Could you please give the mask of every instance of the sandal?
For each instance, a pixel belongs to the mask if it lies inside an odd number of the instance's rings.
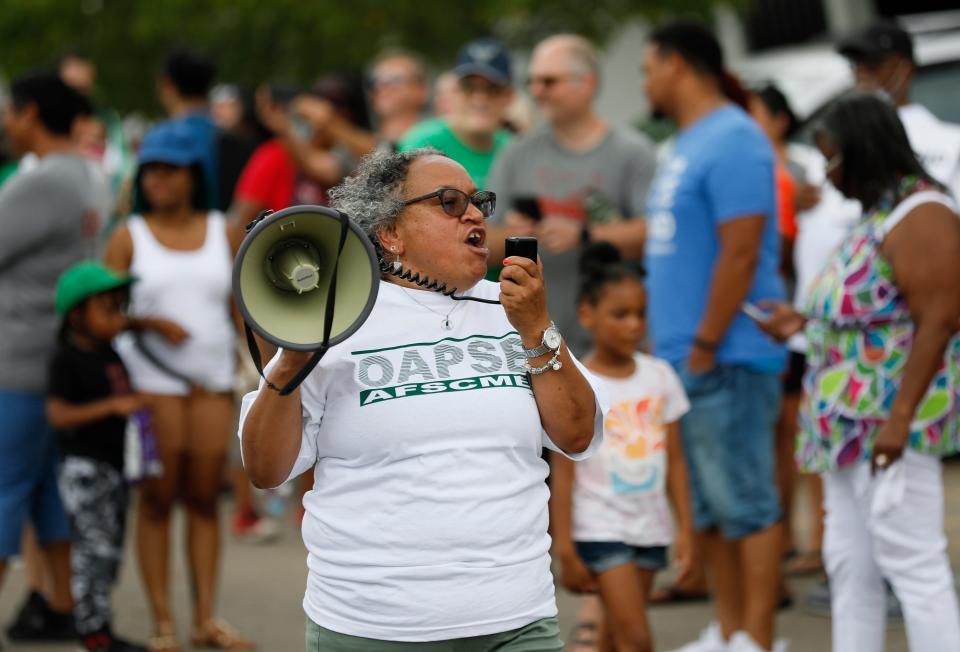
[[[675,604],[688,603],[705,602],[710,600],[710,594],[706,591],[690,591],[675,584],[671,584],[654,591],[651,595],[649,601],[649,605]]]
[[[172,623],[160,623],[156,629],[157,633],[150,637],[147,642],[147,647],[150,652],[183,652],[178,640]]]
[[[256,649],[256,644],[242,637],[238,631],[225,622],[219,619],[212,618],[199,627],[195,628],[191,637],[192,645],[197,648],[228,650],[251,650]]]
[[[820,551],[810,551],[798,554],[788,561],[785,568],[785,574],[792,576],[800,576],[811,575],[824,572],[823,560]]]
[[[570,641],[565,648],[565,652],[594,652],[597,650],[598,640],[597,623],[581,621],[574,626],[569,634]]]

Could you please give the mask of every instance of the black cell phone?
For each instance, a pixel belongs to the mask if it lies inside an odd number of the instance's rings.
[[[538,199],[532,196],[522,196],[514,199],[513,204],[513,209],[518,212],[530,218],[535,221],[540,221],[542,216]]]
[[[525,257],[535,262],[537,261],[538,251],[538,243],[536,237],[508,237],[505,241],[505,253],[506,257],[518,256]]]

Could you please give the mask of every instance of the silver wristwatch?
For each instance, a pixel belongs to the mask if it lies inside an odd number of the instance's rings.
[[[544,373],[549,370],[558,370],[562,368],[562,362],[560,359],[560,351],[562,343],[562,337],[558,329],[552,321],[550,326],[545,330],[542,339],[541,345],[533,349],[524,349],[524,355],[526,356],[525,367],[528,374],[535,375],[539,375]],[[534,367],[530,364],[529,360],[536,357],[541,356],[551,351],[555,354],[542,367]]]
[[[562,338],[560,332],[555,323],[551,321],[549,326],[545,330],[542,337],[541,345],[532,349],[524,349],[524,354],[527,359],[535,358],[552,351],[557,352],[561,346]]]

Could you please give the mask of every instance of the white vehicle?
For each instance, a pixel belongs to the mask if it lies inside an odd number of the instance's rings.
[[[751,55],[739,61],[731,62],[734,70],[749,87],[773,81],[786,96],[799,120],[806,124],[833,99],[853,86],[854,80],[850,64],[844,57],[837,53],[833,41],[778,49]],[[911,92],[913,101],[926,107],[942,120],[960,124],[960,10],[897,17],[899,24],[913,36],[917,69]]]

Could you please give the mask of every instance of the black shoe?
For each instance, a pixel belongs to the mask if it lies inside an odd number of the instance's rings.
[[[77,636],[72,613],[59,613],[52,610],[44,597],[36,592],[32,592],[28,597],[15,620],[7,630],[7,635],[10,640],[20,642],[44,641],[49,642],[71,642],[76,640]]]
[[[37,592],[34,591],[29,593],[26,599],[22,605],[14,621],[8,626],[7,631],[8,637],[14,640],[18,640],[17,634],[34,629],[42,625],[47,608],[47,603],[44,597]]]

